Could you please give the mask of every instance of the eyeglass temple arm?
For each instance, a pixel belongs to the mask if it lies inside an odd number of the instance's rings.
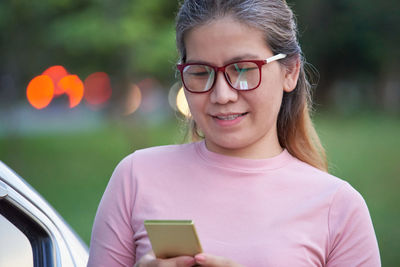
[[[268,63],[281,59],[285,58],[288,55],[284,54],[280,53],[280,54],[275,55],[266,59],[265,62]]]

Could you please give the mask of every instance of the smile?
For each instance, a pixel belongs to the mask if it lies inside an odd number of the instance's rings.
[[[225,120],[227,121],[234,120],[239,117],[241,117],[247,114],[248,114],[248,112],[244,112],[246,113],[236,114],[224,115],[212,116],[220,120]]]

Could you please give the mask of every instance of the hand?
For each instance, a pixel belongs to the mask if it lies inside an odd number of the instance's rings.
[[[237,263],[232,261],[232,260],[217,256],[216,256],[203,253],[199,254],[196,254],[194,258],[197,265],[198,266],[217,267],[243,267],[243,265]]]
[[[195,265],[195,260],[193,257],[189,256],[181,256],[172,258],[164,259],[160,259],[156,258],[153,252],[154,251],[150,251],[141,258],[134,266],[135,267],[191,267]]]

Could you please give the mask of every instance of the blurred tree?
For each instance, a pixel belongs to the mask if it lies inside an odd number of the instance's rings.
[[[397,47],[400,42],[400,2],[396,0],[377,1],[367,0],[362,1],[354,0],[304,0],[300,1],[290,1],[299,18],[300,34],[300,40],[307,58],[320,71],[320,78],[319,89],[316,93],[317,98],[324,103],[330,102],[335,83],[339,80],[345,80],[353,82],[358,82],[361,86],[361,98],[368,101],[368,86],[372,89],[372,101],[379,99],[377,103],[371,103],[384,105],[385,98],[383,96],[386,82],[395,79],[398,97],[400,97],[400,83],[398,70],[400,66],[400,51]]]
[[[154,77],[169,86],[174,78],[174,65],[176,58],[176,52],[174,38],[174,19],[179,1],[146,0],[132,0],[128,1],[116,0],[45,0],[39,1],[11,0],[0,2],[0,100],[4,103],[12,103],[11,99],[24,98],[26,86],[31,79],[53,65],[64,65],[70,73],[77,74],[83,79],[95,71],[105,71],[111,75],[115,93],[123,90],[127,81],[135,81],[148,76]],[[328,103],[332,101],[332,96],[339,95],[339,100],[344,99],[343,95],[355,91],[363,102],[385,106],[388,101],[392,101],[397,108],[396,97],[400,98],[400,82],[398,72],[400,61],[400,50],[396,48],[400,40],[400,0],[375,1],[371,0],[307,0],[297,1],[289,0],[299,18],[300,38],[306,57],[320,71],[320,81],[316,96],[319,102]]]
[[[2,59],[0,67],[0,97],[2,90],[15,90],[19,92],[17,96],[22,97],[27,84],[32,77],[41,73],[48,67],[54,65],[64,65],[69,72],[77,74],[83,79],[93,71],[104,71],[112,75],[115,81],[123,82],[147,76],[152,76],[164,82],[170,81],[174,74],[173,64],[176,59],[174,36],[174,14],[177,6],[177,2],[156,0],[142,1],[137,0],[127,1],[95,0],[74,1],[70,0],[58,0],[36,1],[18,0],[20,1],[0,1],[0,55]],[[9,80],[13,81],[13,88],[9,88],[10,84]]]

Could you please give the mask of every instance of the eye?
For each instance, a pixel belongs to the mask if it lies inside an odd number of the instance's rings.
[[[206,72],[187,72],[188,75],[197,76],[206,76],[210,73]]]
[[[238,73],[248,72],[253,70],[257,70],[258,68],[258,67],[255,63],[251,62],[241,62],[239,63],[235,63],[231,65],[233,69],[234,70]]]
[[[213,69],[207,66],[203,65],[189,65],[185,67],[184,71],[185,75],[188,75],[196,77],[205,77],[210,75],[213,71]]]

